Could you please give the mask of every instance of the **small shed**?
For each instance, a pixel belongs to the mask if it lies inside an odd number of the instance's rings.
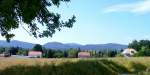
[[[79,52],[78,54],[78,58],[90,58],[91,56],[92,55],[88,52]]]
[[[131,57],[136,53],[138,52],[136,50],[131,48],[126,48],[128,49],[124,49],[122,53],[123,55],[127,57]]]
[[[30,51],[29,50],[28,57],[33,58],[41,58],[42,56],[42,52],[40,51]]]

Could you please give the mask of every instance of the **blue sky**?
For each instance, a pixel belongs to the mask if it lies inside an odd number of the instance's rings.
[[[13,39],[27,42],[43,44],[49,42],[58,41],[56,42],[69,43],[89,44],[95,44],[114,43],[127,44],[133,40],[136,39],[138,40],[143,39],[150,39],[150,20],[149,22],[150,14],[150,0],[73,0],[69,3],[62,3],[59,9],[55,9],[56,7],[51,8],[48,10],[54,10],[52,11],[58,12],[62,14],[62,19],[66,20],[74,14],[77,18],[76,17],[77,22],[75,23],[73,28],[69,29],[68,28],[64,28],[61,32],[56,32],[53,36],[52,38],[48,38],[36,39],[28,34],[26,31],[21,28],[18,29],[13,31],[17,35]],[[1,40],[5,38],[0,37]]]

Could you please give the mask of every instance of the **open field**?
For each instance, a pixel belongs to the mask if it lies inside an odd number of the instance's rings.
[[[148,57],[141,57],[139,58],[104,58],[106,59],[98,58],[80,59],[72,59],[74,58],[67,59],[63,58],[65,59],[24,59],[6,58],[0,58],[0,75],[115,75],[127,73],[136,73],[143,72],[150,69],[150,58]]]

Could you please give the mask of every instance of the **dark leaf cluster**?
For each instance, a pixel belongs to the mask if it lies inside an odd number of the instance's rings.
[[[24,25],[28,25],[29,30],[28,32],[33,35],[33,36],[37,38],[40,37],[40,38],[45,37],[52,37],[56,30],[60,30],[64,27],[68,27],[70,28],[72,27],[74,22],[75,22],[75,16],[74,16],[67,21],[65,21],[65,22],[61,20],[61,15],[59,13],[55,13],[50,10],[48,10],[48,7],[55,6],[59,7],[60,3],[63,2],[68,2],[71,0],[0,0],[0,31],[1,35],[5,37],[7,40],[8,41],[14,36],[15,36],[11,31],[20,27]],[[43,25],[45,29],[42,29],[39,25],[39,23],[42,27]],[[23,24],[24,23],[26,24]]]

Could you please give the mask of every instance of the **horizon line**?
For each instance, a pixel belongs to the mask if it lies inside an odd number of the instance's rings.
[[[64,44],[72,44],[85,45],[97,45],[102,44],[100,45],[107,44],[116,44],[125,45],[129,45],[127,44],[116,43],[112,42],[114,43],[92,43],[84,44],[72,42],[68,43],[66,43],[55,41],[50,41],[52,42],[43,43],[45,44],[41,44],[39,45],[44,45],[48,43],[55,43],[53,42]],[[35,44],[39,44],[37,43],[30,42],[18,40],[12,40],[9,42],[14,41],[16,41],[28,43]],[[0,40],[1,41],[3,41],[8,42],[6,40]]]

